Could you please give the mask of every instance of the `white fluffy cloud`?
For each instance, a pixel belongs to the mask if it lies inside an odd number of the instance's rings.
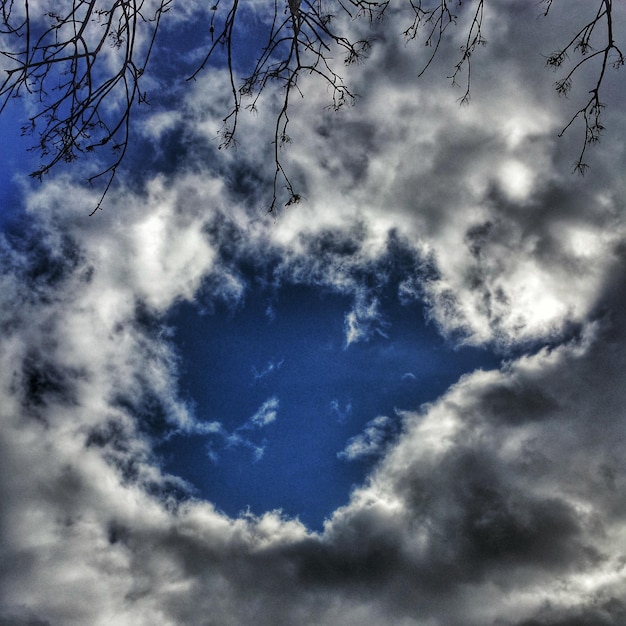
[[[374,48],[373,57],[361,68],[362,77],[356,79],[356,90],[363,95],[355,107],[332,118],[319,113],[321,97],[302,100],[303,115],[294,120],[293,163],[304,171],[307,189],[316,190],[307,204],[283,215],[280,242],[297,252],[304,233],[367,227],[361,254],[379,256],[390,228],[410,240],[423,255],[432,257],[438,273],[424,287],[433,315],[445,333],[462,334],[470,344],[493,341],[514,342],[550,337],[569,323],[580,323],[590,311],[614,260],[611,252],[623,237],[619,181],[611,177],[610,192],[598,178],[596,183],[570,175],[570,163],[580,146],[577,126],[563,141],[555,137],[568,120],[570,107],[558,101],[540,53],[541,46],[558,45],[546,29],[573,18],[561,12],[552,21],[538,20],[535,6],[514,9],[516,27],[511,27],[510,5],[491,5],[489,24],[500,23],[490,31],[489,45],[476,53],[472,104],[459,108],[457,92],[442,81],[454,58],[454,47],[418,81],[413,49],[398,51],[392,46]],[[608,152],[624,150],[621,136],[607,133]],[[597,168],[613,168],[618,161],[605,163],[598,159]],[[380,70],[393,64],[398,75]]]

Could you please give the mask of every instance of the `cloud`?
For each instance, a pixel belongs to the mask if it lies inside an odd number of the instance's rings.
[[[276,362],[272,360],[268,361],[266,365],[259,371],[253,365],[252,370],[253,375],[255,382],[262,379],[276,371],[278,371],[282,366],[284,362],[284,358]]]
[[[253,426],[259,427],[263,427],[271,423],[276,419],[279,406],[279,401],[277,397],[273,396],[264,402],[255,414],[249,419],[248,423]]]
[[[307,623],[410,623],[412,615],[448,624],[486,624],[499,617],[512,623],[566,623],[567,616],[593,615],[595,598],[604,598],[607,606],[624,591],[621,558],[623,514],[618,493],[624,478],[621,425],[622,387],[615,383],[623,364],[624,325],[601,319],[578,341],[513,362],[503,371],[478,372],[461,380],[449,393],[419,413],[405,416],[405,434],[391,447],[367,485],[355,491],[349,504],[335,512],[322,536],[311,535],[300,525],[274,514],[231,520],[214,512],[208,503],[190,501],[169,511],[159,497],[147,495],[136,482],[120,483],[114,468],[100,460],[96,445],[77,455],[72,436],[39,428],[35,439],[5,428],[2,465],[26,481],[9,499],[3,523],[11,549],[3,563],[21,563],[18,571],[4,569],[3,586],[25,602],[24,589],[37,590],[29,605],[40,620],[72,622],[116,615],[124,623],[163,616],[162,622],[201,624],[208,609],[219,624],[250,619],[254,606],[260,623],[292,623],[301,617]],[[54,602],[59,584],[82,589],[74,603]],[[39,461],[36,472],[27,473],[23,465],[35,453]],[[25,559],[46,549],[50,565]],[[35,525],[23,528],[26,509]],[[542,605],[550,599],[552,609],[547,617]],[[43,585],[54,570],[54,586]]]
[[[254,462],[258,462],[263,458],[265,451],[265,441],[260,445],[241,435],[241,429],[238,429],[230,434],[224,434],[224,446],[230,449],[240,447],[249,449],[252,453]],[[207,449],[207,453],[213,462],[218,463],[218,455],[214,448],[209,446]]]
[[[464,338],[467,343],[534,341],[563,332],[571,323],[580,323],[589,312],[614,259],[610,252],[622,237],[618,180],[603,188],[571,176],[565,150],[575,150],[574,138],[558,145],[555,136],[567,119],[558,109],[558,101],[540,94],[538,85],[552,86],[536,50],[550,41],[545,20],[537,20],[536,6],[517,11],[502,3],[491,8],[492,30],[487,48],[480,51],[472,105],[459,110],[456,92],[441,84],[441,78],[454,63],[445,56],[429,72],[424,83],[416,82],[415,50],[398,51],[393,45],[375,47],[372,58],[356,72],[357,91],[364,93],[357,106],[331,118],[320,113],[320,102],[314,97],[301,102],[302,117],[295,118],[293,135],[303,137],[302,145],[295,140],[291,158],[306,172],[307,187],[317,190],[306,207],[284,215],[281,233],[287,247],[297,250],[304,237],[326,230],[348,232],[350,218],[363,235],[357,254],[376,258],[391,228],[420,251],[423,259],[431,259],[435,273],[420,287],[431,307],[431,316],[447,336]],[[353,143],[363,136],[367,175],[355,182],[351,171],[360,153]],[[348,333],[359,333],[355,314],[348,323]],[[511,12],[521,13],[514,18],[521,30],[510,29]],[[509,86],[518,79],[525,87],[513,93]],[[393,66],[403,79],[381,70]],[[571,16],[558,14],[553,19],[568,22]],[[621,139],[616,139],[615,149],[620,153]],[[527,27],[540,28],[535,36]],[[520,64],[520,49],[526,62]]]
[[[370,324],[380,319],[377,309],[377,303],[374,301],[363,307],[359,307],[359,309],[350,311],[345,317],[345,328],[346,340],[345,338],[346,347],[353,343],[366,340],[370,337]]]
[[[565,32],[579,11],[561,7],[549,25],[534,19],[534,7],[505,1],[491,5],[489,43],[477,59],[473,105],[459,111],[455,92],[437,82],[452,58],[444,55],[416,88],[417,67],[411,49],[379,46],[353,76],[363,96],[357,107],[332,118],[322,111],[324,94],[308,92],[291,124],[295,142],[286,159],[305,188],[308,201],[267,220],[255,195],[267,177],[266,151],[250,119],[241,123],[253,139],[251,147],[227,155],[215,170],[234,168],[224,180],[199,162],[153,178],[141,189],[122,188],[111,196],[111,206],[90,220],[84,216],[95,195],[64,177],[53,179],[29,196],[29,220],[0,239],[2,346],[0,350],[0,622],[20,624],[358,625],[541,626],[623,622],[626,585],[624,421],[626,352],[623,193],[623,122],[617,112],[587,179],[568,177],[574,139],[555,140],[564,119],[537,54],[543,30],[559,23]],[[499,370],[470,372],[432,403],[402,413],[402,430],[388,442],[390,418],[376,418],[340,452],[346,459],[378,453],[376,466],[317,534],[277,511],[228,517],[163,468],[154,446],[163,433],[183,432],[247,446],[259,460],[264,446],[245,437],[276,421],[279,399],[273,395],[234,433],[199,421],[179,390],[180,364],[163,317],[179,301],[237,303],[245,296],[249,281],[243,268],[254,268],[270,285],[307,284],[352,298],[346,317],[347,343],[386,330],[380,312],[385,298],[426,299],[431,321],[451,340],[497,347],[507,359]],[[220,108],[222,76],[211,73],[180,106],[191,159],[208,154]]]
[[[387,416],[378,416],[367,423],[365,430],[361,433],[349,439],[344,449],[337,454],[338,458],[349,461],[369,457],[380,455],[394,433],[396,426],[392,419]]]
[[[549,601],[553,622],[590,611],[598,599],[620,598],[624,587],[621,530],[623,512],[615,500],[615,485],[602,465],[607,457],[612,468],[619,457],[622,393],[609,379],[620,358],[615,328],[600,323],[589,330],[585,338],[553,351],[544,351],[516,362],[502,371],[480,372],[465,377],[442,398],[419,413],[405,416],[403,435],[375,469],[369,485],[355,492],[350,505],[338,511],[327,527],[327,534],[341,545],[359,527],[359,544],[365,551],[383,543],[378,534],[386,531],[386,554],[394,555],[393,575],[412,580],[412,602],[407,611],[447,623],[476,624],[491,623],[499,617],[503,623],[525,623]],[[455,595],[454,605],[444,609],[435,599],[441,594],[449,601]],[[396,608],[407,600],[389,590]],[[361,553],[358,545],[346,549],[352,558]],[[601,402],[592,388],[602,380]],[[596,370],[601,359],[605,363],[601,373]]]
[[[345,423],[348,418],[352,415],[352,404],[350,401],[346,403],[344,408],[342,409],[340,401],[337,399],[333,399],[330,403],[330,412],[336,419],[340,423]]]
[[[253,441],[249,433],[264,428],[276,420],[280,403],[277,397],[272,396],[262,404],[252,416],[242,424],[230,432],[219,422],[204,422],[196,423],[192,429],[188,429],[185,434],[193,436],[211,436],[205,447],[207,456],[215,463],[219,463],[219,454],[222,449],[245,448],[249,449],[253,455],[254,462],[260,461],[265,453],[265,440],[260,444]]]

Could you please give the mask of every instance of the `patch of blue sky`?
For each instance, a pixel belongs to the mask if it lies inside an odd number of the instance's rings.
[[[28,150],[35,143],[35,138],[23,135],[22,129],[27,119],[24,108],[19,100],[12,100],[7,105],[0,118],[0,229],[4,229],[9,222],[23,214],[24,206],[23,185],[29,182],[28,174],[37,169],[38,163],[37,156]]]
[[[231,516],[248,509],[257,514],[276,509],[297,517],[314,529],[321,529],[323,520],[348,500],[351,487],[361,483],[384,447],[399,431],[402,410],[414,410],[438,397],[465,372],[498,366],[500,357],[483,349],[455,348],[444,341],[433,325],[425,322],[423,307],[417,303],[402,305],[395,299],[384,299],[379,310],[386,323],[386,334],[372,333],[368,340],[346,345],[345,319],[351,308],[350,298],[315,287],[286,284],[274,294],[263,288],[251,289],[244,303],[238,309],[216,306],[210,314],[191,304],[180,304],[167,320],[176,329],[174,342],[182,358],[181,390],[190,400],[200,421],[220,424],[220,430],[203,435],[173,435],[159,447],[166,470],[191,482],[200,494]],[[265,314],[271,305],[272,317]]]
[[[192,11],[208,15],[201,18],[197,15],[187,16],[179,15],[177,20],[164,20],[152,61],[159,64],[159,75],[178,81],[191,77],[202,64],[208,52],[215,44],[215,50],[206,63],[206,70],[226,67],[228,60],[228,47],[217,40],[223,31],[228,12],[228,8],[217,3],[209,4],[203,7],[192,7]],[[272,14],[266,7],[254,7],[250,5],[240,5],[237,9],[236,27],[232,33],[232,43],[231,50],[235,53],[231,56],[234,71],[243,76],[250,74],[260,52],[268,44]],[[181,40],[194,43],[181,48]],[[172,58],[176,58],[176,63],[172,63]],[[186,12],[188,8],[181,8]]]

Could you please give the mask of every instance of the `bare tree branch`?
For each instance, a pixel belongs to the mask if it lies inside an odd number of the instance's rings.
[[[288,109],[293,92],[300,94],[299,82],[302,75],[314,75],[320,78],[331,88],[331,108],[336,110],[354,101],[355,95],[334,68],[331,62],[333,50],[342,52],[346,66],[358,62],[365,57],[371,45],[368,39],[352,41],[334,27],[334,15],[324,10],[322,3],[316,0],[290,0],[285,4],[275,0],[267,40],[251,73],[236,87],[232,53],[233,33],[239,5],[237,0],[232,1],[219,30],[215,30],[215,12],[211,23],[213,42],[205,58],[189,79],[193,81],[205,67],[219,46],[227,50],[227,62],[232,92],[232,108],[223,120],[220,147],[229,147],[235,140],[238,118],[242,105],[242,96],[252,99],[246,108],[253,111],[257,109],[259,98],[269,83],[275,83],[283,87],[282,104],[276,119],[273,139],[275,167],[272,199],[268,210],[273,211],[277,206],[280,184],[283,183],[288,195],[286,206],[294,204],[300,200],[281,162],[280,149],[290,142],[288,131],[289,122]],[[352,0],[345,2],[331,3],[350,16],[365,16],[371,20],[382,15],[387,5],[365,0]]]
[[[414,40],[422,31],[426,30],[425,45],[432,49],[431,53],[418,77],[420,77],[428,70],[435,58],[449,26],[457,24],[458,16],[452,12],[451,5],[460,8],[462,2],[458,0],[453,3],[446,0],[440,0],[432,6],[428,5],[421,0],[410,0],[411,7],[414,13],[413,21],[403,34],[407,40]],[[484,12],[484,0],[477,0],[475,10],[467,32],[466,40],[461,49],[461,56],[454,68],[454,73],[450,77],[454,86],[458,85],[458,78],[464,70],[466,71],[465,90],[460,102],[465,105],[469,102],[471,81],[471,57],[476,48],[486,44],[482,31],[482,27]]]
[[[28,0],[24,0],[22,11],[18,11],[14,0],[2,0],[0,34],[10,36],[13,47],[6,46],[0,53],[9,63],[0,86],[0,114],[11,99],[27,94],[37,100],[37,110],[22,129],[23,133],[36,136],[37,140],[32,149],[42,157],[41,166],[30,175],[40,179],[60,162],[73,162],[80,154],[93,152],[107,145],[111,146],[112,162],[90,178],[90,183],[100,177],[108,177],[104,192],[94,211],[98,210],[126,153],[130,130],[130,116],[134,105],[145,101],[145,93],[140,92],[139,81],[145,71],[163,15],[173,0],[160,0],[149,16],[144,16],[145,0],[103,2],[99,0],[76,0],[58,3],[58,10],[33,18]],[[146,45],[138,46],[139,23],[149,26],[151,33]],[[118,114],[110,114],[117,104]]]
[[[74,161],[82,155],[109,150],[106,164],[88,179],[93,182],[102,177],[107,183],[94,212],[100,208],[128,150],[132,108],[147,101],[147,94],[140,87],[164,16],[170,10],[173,0],[59,0],[52,11],[33,15],[32,0],[0,0],[0,57],[6,72],[0,83],[0,114],[12,98],[27,97],[35,110],[22,130],[37,139],[32,148],[43,160],[32,176],[40,179],[60,163]],[[286,207],[301,200],[281,161],[282,149],[289,141],[289,108],[294,95],[302,96],[302,78],[315,75],[330,88],[330,108],[337,110],[354,102],[356,95],[337,70],[335,58],[342,55],[345,66],[357,63],[366,57],[372,44],[371,38],[352,37],[350,23],[360,18],[373,23],[384,18],[391,0],[272,0],[266,38],[248,75],[239,79],[237,37],[246,0],[216,0],[210,9],[207,24],[211,42],[201,62],[187,80],[195,80],[219,51],[229,75],[231,105],[223,119],[219,148],[235,144],[241,108],[256,110],[261,95],[271,83],[280,87],[282,100],[277,111],[273,133],[274,177],[270,211],[276,209],[286,191]],[[578,120],[583,120],[585,131],[583,145],[574,167],[581,174],[588,168],[584,160],[588,146],[598,141],[603,129],[601,114],[604,107],[601,96],[608,68],[624,66],[624,56],[613,38],[613,0],[596,0],[595,12],[566,44],[546,58],[547,66],[557,70],[576,58],[567,73],[554,84],[558,93],[567,95],[582,67],[595,61],[599,67],[596,81],[583,105],[575,112],[560,134],[564,133]],[[463,82],[462,104],[470,100],[473,54],[486,42],[483,31],[486,0],[402,0],[410,22],[403,32],[406,42],[421,37],[430,49],[419,76],[431,66],[452,25],[457,25],[461,11],[466,30],[457,63],[449,77],[454,85]],[[556,0],[541,0],[547,17]]]
[[[625,56],[615,42],[613,31],[613,0],[601,0],[594,15],[574,36],[565,46],[549,55],[546,60],[547,65],[554,69],[559,69],[565,64],[571,54],[576,54],[580,57],[566,75],[556,81],[555,88],[560,95],[566,95],[571,91],[573,77],[584,66],[597,58],[600,64],[595,84],[589,92],[589,98],[574,114],[559,134],[560,138],[577,120],[582,118],[584,125],[584,137],[581,150],[574,165],[574,170],[583,176],[589,166],[584,160],[587,147],[598,142],[604,129],[600,116],[605,106],[601,99],[601,92],[606,75],[607,67],[612,66],[615,70],[625,64]],[[603,25],[605,31],[599,35],[604,46],[596,50],[592,43],[594,33]],[[546,7],[545,14],[547,15],[554,0],[544,0]]]

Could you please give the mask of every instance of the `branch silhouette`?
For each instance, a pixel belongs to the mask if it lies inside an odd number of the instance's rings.
[[[35,139],[31,149],[41,157],[41,165],[30,175],[40,180],[58,165],[95,153],[105,156],[105,164],[89,177],[89,182],[104,179],[104,189],[92,214],[99,210],[126,155],[131,135],[132,112],[137,105],[148,102],[148,94],[141,86],[163,19],[172,7],[173,0],[59,0],[54,11],[43,12],[32,0],[0,0],[0,56],[5,74],[0,85],[0,114],[12,98],[27,98],[33,113],[21,130]],[[270,211],[299,202],[301,198],[282,162],[283,149],[289,142],[290,106],[295,96],[303,97],[302,77],[315,75],[329,87],[329,108],[336,110],[354,103],[356,95],[338,70],[334,59],[342,56],[345,67],[365,60],[373,44],[372,38],[352,38],[347,26],[356,20],[383,21],[391,0],[272,0],[266,40],[256,51],[256,61],[247,77],[239,78],[235,65],[240,54],[236,37],[247,0],[217,0],[208,12],[207,27],[211,40],[203,58],[187,80],[192,82],[204,71],[211,71],[211,59],[225,51],[225,63],[229,76],[230,104],[219,133],[220,149],[234,145],[238,136],[238,122],[242,108],[254,111],[260,105],[259,98],[271,83],[282,89],[273,130],[274,177]],[[558,94],[568,95],[574,78],[586,64],[597,62],[598,70],[588,98],[572,116],[561,135],[581,119],[584,125],[584,139],[573,169],[583,174],[588,167],[584,159],[588,147],[599,140],[602,132],[603,91],[608,69],[624,66],[624,55],[614,40],[613,0],[599,0],[592,15],[564,46],[546,57],[547,66],[556,70],[570,66],[568,72],[554,84]],[[473,54],[486,43],[482,27],[489,2],[478,0],[405,0],[395,8],[406,11],[407,25],[402,34],[407,42],[419,38],[430,49],[419,76],[429,69],[445,42],[449,29],[460,21],[457,13],[464,10],[465,33],[457,61],[449,78],[455,86],[462,82],[462,105],[470,100]],[[556,0],[541,0],[546,17]]]

